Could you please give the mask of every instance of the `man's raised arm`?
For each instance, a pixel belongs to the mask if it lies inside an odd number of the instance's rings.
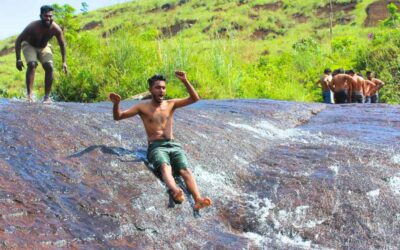
[[[118,94],[114,93],[110,93],[109,98],[113,103],[113,116],[114,120],[120,120],[134,116],[138,114],[139,114],[139,109],[137,105],[132,106],[131,108],[125,111],[122,111],[121,112],[119,103],[120,105],[121,98]]]
[[[174,108],[179,108],[196,102],[201,99],[200,98],[197,92],[188,80],[186,76],[186,73],[182,71],[176,71],[175,74],[178,79],[184,84],[190,96],[188,98],[180,99],[175,99],[174,102]]]

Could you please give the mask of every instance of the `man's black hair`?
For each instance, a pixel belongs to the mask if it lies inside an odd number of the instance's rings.
[[[332,76],[335,76],[339,74],[344,74],[345,72],[343,68],[338,68],[340,69],[335,69],[332,74]]]
[[[328,74],[332,72],[330,68],[326,68],[324,71],[325,74]]]
[[[352,69],[348,70],[347,69],[346,74],[355,74],[354,70]]]
[[[52,6],[48,5],[43,5],[42,7],[41,5],[40,11],[40,15],[41,15],[50,11],[53,11],[54,9]]]
[[[366,75],[369,75],[373,73],[372,71],[368,71],[367,70]]]
[[[154,75],[150,78],[148,80],[149,87],[151,88],[156,81],[165,81],[166,83],[166,78],[164,76],[160,74],[155,74],[157,75]]]

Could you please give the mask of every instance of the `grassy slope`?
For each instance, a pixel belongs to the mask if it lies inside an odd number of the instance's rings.
[[[177,1],[164,1],[148,0],[122,4],[90,12],[79,17],[82,26],[92,21],[103,21],[103,26],[87,32],[99,37],[105,32],[123,24],[123,32],[117,32],[114,36],[119,36],[123,33],[142,34],[151,31],[173,26],[186,20],[195,20],[196,24],[182,30],[175,36],[159,40],[158,45],[161,56],[170,55],[166,51],[171,50],[178,46],[191,58],[195,60],[194,54],[213,56],[217,50],[229,53],[231,62],[239,62],[251,65],[256,63],[262,54],[277,55],[290,50],[293,43],[303,38],[314,37],[319,41],[324,51],[330,51],[329,28],[316,28],[329,21],[325,18],[319,18],[316,14],[316,8],[326,5],[317,0],[292,1],[286,0],[282,1],[283,7],[276,10],[258,8],[254,6],[276,2],[259,0],[247,1],[242,5],[238,5],[239,1],[217,0],[190,1],[179,6]],[[23,96],[25,91],[24,80],[24,73],[15,70],[15,57],[14,53],[0,57],[0,90],[6,96]],[[363,28],[362,24],[366,18],[365,7],[374,0],[365,0],[357,4],[357,8],[348,14],[355,16],[355,20],[346,25],[336,25],[333,31],[334,37],[356,34],[357,39],[366,40],[367,34],[376,28]],[[252,39],[252,33],[258,29],[271,29],[284,35],[270,34],[263,39]],[[35,83],[35,90],[38,95],[43,94],[43,70],[39,66]],[[234,94],[220,95],[211,94],[216,90],[209,86],[202,86],[201,92],[211,98],[235,97]],[[291,16],[296,13],[300,13],[308,18],[307,23],[299,23]],[[212,76],[207,76],[203,73],[195,76],[200,82],[212,82]],[[0,48],[13,45],[13,38],[0,41]],[[177,64],[184,67],[193,68],[193,64],[183,61]],[[161,6],[168,3],[173,4],[173,8],[169,10],[162,10]],[[336,66],[331,64],[331,68],[340,67],[348,62],[335,61]],[[99,38],[104,45],[108,44],[109,38]],[[231,78],[226,78],[226,84],[230,84]],[[55,58],[59,57],[59,52],[55,51]],[[300,97],[292,97],[301,100],[307,99]],[[218,64],[218,57],[213,61]],[[224,73],[229,74],[229,67]],[[198,64],[205,63],[199,59]],[[235,25],[241,27],[235,30]],[[56,78],[61,74],[56,72]],[[250,17],[257,16],[257,20]],[[218,68],[222,65],[213,65]],[[53,41],[54,47],[58,46]],[[202,31],[208,28],[208,32]],[[147,76],[151,72],[146,72]]]

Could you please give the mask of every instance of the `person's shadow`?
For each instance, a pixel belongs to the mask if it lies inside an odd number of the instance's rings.
[[[122,162],[143,162],[150,171],[162,182],[163,182],[160,172],[156,170],[152,164],[148,162],[147,157],[147,150],[144,148],[139,148],[133,151],[120,147],[115,147],[103,145],[92,145],[92,146],[68,156],[67,158],[76,158],[80,157],[97,149],[99,149],[102,153],[107,154],[115,155],[119,157],[118,159]],[[177,184],[184,192],[186,197],[190,203],[193,208],[194,208],[195,203],[181,176],[174,174],[174,179]],[[174,200],[169,190],[167,190],[169,197],[169,203],[168,208],[174,208],[177,203]],[[200,215],[199,211],[193,209],[194,218],[199,218]],[[130,159],[123,159],[127,157]]]
[[[68,156],[67,158],[76,158],[91,152],[97,149],[99,149],[102,153],[107,154],[115,155],[120,157],[127,156],[132,156],[130,157],[134,160],[128,160],[121,158],[119,158],[120,161],[125,162],[142,162],[146,163],[147,161],[146,156],[147,152],[148,151],[140,147],[139,149],[134,151],[130,150],[120,147],[114,147],[103,145],[92,145],[92,146]]]

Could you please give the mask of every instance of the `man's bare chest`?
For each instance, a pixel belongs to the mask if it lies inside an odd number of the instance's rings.
[[[172,119],[172,114],[171,110],[167,107],[164,108],[160,107],[159,108],[151,110],[148,111],[143,114],[143,118],[149,123],[155,125],[162,125],[167,123],[171,121]]]
[[[54,32],[51,30],[47,30],[37,29],[36,33],[34,30],[29,34],[29,41],[28,41],[32,46],[37,47],[41,47],[41,48],[45,47],[50,39],[54,36]]]

